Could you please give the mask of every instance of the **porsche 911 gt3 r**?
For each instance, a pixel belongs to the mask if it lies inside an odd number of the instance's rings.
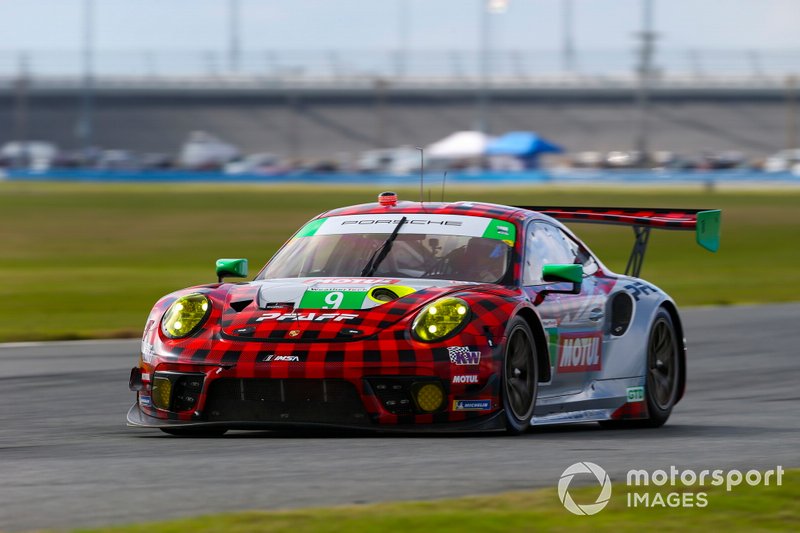
[[[661,426],[683,394],[686,377],[686,349],[680,316],[673,300],[655,285],[638,278],[651,228],[694,230],[698,244],[714,252],[719,246],[720,211],[710,210],[505,206],[472,202],[438,203],[398,202],[395,193],[381,193],[378,202],[324,212],[303,226],[249,283],[223,283],[225,277],[248,277],[246,259],[217,260],[218,283],[188,288],[162,297],[151,311],[143,334],[140,362],[131,372],[130,387],[138,396],[127,417],[129,425],[155,428],[178,435],[220,434],[230,429],[329,427],[406,431],[504,430],[517,435],[532,425],[593,421],[612,426]],[[630,225],[636,238],[625,276],[611,272],[561,220]]]

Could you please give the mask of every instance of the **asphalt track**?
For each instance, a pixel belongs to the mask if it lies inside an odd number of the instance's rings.
[[[800,466],[800,418],[797,413],[800,371],[800,304],[765,306],[691,309],[684,312],[690,351],[688,390],[666,427],[656,430],[602,430],[595,424],[539,428],[517,438],[493,435],[460,437],[362,436],[349,434],[231,433],[221,439],[191,440],[170,437],[158,431],[126,428],[124,416],[134,397],[127,389],[128,371],[136,362],[137,341],[122,341],[0,345],[0,530],[62,528],[142,521],[242,509],[331,505],[401,499],[424,499],[539,487],[554,487],[563,469],[576,461],[593,461],[606,469],[614,480],[622,480],[629,468],[763,468]]]

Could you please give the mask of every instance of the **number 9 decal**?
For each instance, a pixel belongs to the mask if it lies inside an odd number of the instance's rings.
[[[322,308],[326,309],[338,309],[340,306],[345,295],[341,292],[331,292],[325,296],[324,300],[327,305]]]

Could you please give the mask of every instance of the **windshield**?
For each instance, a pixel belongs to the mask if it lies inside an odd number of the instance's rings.
[[[441,215],[411,214],[401,227],[389,250],[371,274],[376,277],[424,278],[493,283],[501,281],[509,268],[515,236],[513,223],[478,217]],[[388,215],[354,215],[315,220],[306,225],[270,262],[258,279],[309,277],[358,277],[391,236],[403,217]]]

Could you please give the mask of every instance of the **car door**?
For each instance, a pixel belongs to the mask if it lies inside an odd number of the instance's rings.
[[[530,223],[526,232],[525,263],[523,267],[523,282],[526,291],[536,306],[549,337],[552,381],[541,388],[540,397],[568,395],[579,393],[589,384],[594,375],[602,370],[602,356],[605,298],[605,292],[599,287],[595,276],[597,265],[590,253],[559,227],[546,221],[535,221]],[[584,275],[580,293],[572,294],[565,292],[554,293],[549,291],[569,291],[571,284],[542,281],[542,267],[547,264],[577,264],[584,266]]]

